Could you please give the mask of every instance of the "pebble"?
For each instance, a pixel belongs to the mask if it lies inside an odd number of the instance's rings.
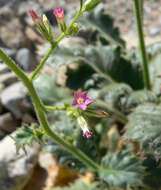
[[[4,89],[1,94],[1,99],[2,105],[12,113],[16,118],[17,119],[21,119],[24,113],[30,112],[31,108],[30,104],[27,103],[26,100],[27,91],[23,84],[20,82],[18,82]]]
[[[36,64],[36,62],[30,50],[26,48],[23,48],[19,49],[16,55],[16,60],[19,66],[25,71],[31,71],[33,69]]]
[[[22,190],[25,185],[26,185],[32,175],[33,171],[34,168],[37,163],[38,159],[39,147],[36,143],[31,147],[26,146],[26,150],[27,154],[22,150],[20,150],[18,154],[17,154],[14,140],[9,136],[7,136],[2,140],[0,142],[0,189],[3,190]],[[12,136],[15,136],[15,133],[13,133]]]
[[[6,113],[1,115],[0,116],[0,130],[5,132],[6,133],[10,133],[14,131],[19,125],[19,124],[18,120],[15,120],[12,115],[11,113]]]
[[[161,31],[160,28],[154,27],[155,28],[150,28],[149,31],[149,35],[151,36],[155,36],[161,33],[159,32]]]
[[[8,73],[0,74],[0,83],[4,85],[4,86],[8,86],[18,81],[18,79],[16,75],[14,73],[10,72]]]

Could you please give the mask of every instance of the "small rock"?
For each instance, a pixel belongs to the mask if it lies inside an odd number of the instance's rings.
[[[14,131],[15,131],[15,129],[19,126],[19,122],[13,118],[14,117],[10,114],[12,113],[6,113],[0,116],[0,130],[5,132],[6,133],[10,133]]]
[[[11,137],[7,136],[0,143],[0,189],[3,190],[22,190],[29,180],[33,172],[33,170],[38,160],[39,146],[36,144],[31,147],[26,147],[27,154],[24,153],[24,151],[20,150],[18,155],[17,156],[15,144],[14,140]],[[15,133],[11,135],[15,137]]]
[[[160,28],[154,27],[156,28],[150,28],[149,31],[149,35],[154,36],[158,35],[159,33],[160,35]]]
[[[0,74],[2,74],[6,73],[10,71],[7,65],[2,63],[1,65],[0,63]]]
[[[34,42],[41,44],[43,44],[45,41],[43,38],[30,27],[27,26],[25,29],[25,33],[28,39]]]
[[[22,49],[18,50],[16,57],[16,60],[20,66],[24,71],[31,71],[34,67],[36,64],[36,62],[30,50],[26,48],[20,48]]]
[[[25,123],[30,124],[35,122],[35,120],[29,113],[25,113],[22,118],[22,122]]]
[[[26,38],[23,33],[23,27],[20,22],[18,18],[14,18],[10,20],[11,21],[6,22],[2,25],[1,25],[0,29],[1,39],[7,47],[14,48],[16,48],[24,46],[26,42]]]
[[[14,58],[15,58],[16,52],[16,50],[15,49],[3,48],[2,47],[3,50],[9,57]]]
[[[6,136],[5,132],[0,130],[0,140],[1,140]]]
[[[16,75],[14,73],[10,72],[9,73],[5,73],[0,75],[0,83],[4,84],[4,86],[8,86],[18,81],[18,79]]]
[[[5,5],[10,6],[12,6],[10,7],[15,6],[15,3],[17,5],[20,0],[0,0],[0,7],[7,6]]]
[[[40,152],[38,161],[40,166],[46,170],[46,172],[49,168],[54,159],[53,154],[46,152],[42,152],[44,151]]]
[[[1,101],[3,106],[7,109],[12,112],[14,116],[18,119],[21,119],[24,113],[30,112],[32,109],[30,105],[26,100],[27,91],[23,84],[20,82],[18,82],[4,89],[2,93],[1,94]]]

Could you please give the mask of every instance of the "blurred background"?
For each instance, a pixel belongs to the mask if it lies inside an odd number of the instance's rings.
[[[0,190],[49,190],[53,187],[61,185],[65,185],[71,182],[78,177],[75,170],[68,170],[65,166],[61,165],[58,166],[55,162],[54,156],[49,153],[41,152],[40,154],[40,147],[36,146],[29,150],[28,158],[22,153],[21,157],[16,156],[14,144],[12,139],[8,135],[12,133],[24,123],[29,123],[36,122],[35,114],[26,90],[23,85],[19,82],[17,78],[7,67],[4,63],[0,62]],[[79,0],[0,0],[0,47],[3,48],[6,53],[13,58],[16,62],[26,73],[30,74],[40,61],[40,54],[46,43],[37,30],[28,12],[31,9],[35,10],[39,15],[46,14],[53,26],[54,37],[57,37],[60,33],[56,20],[52,13],[54,8],[61,7],[65,10],[65,14],[69,13],[79,7]],[[125,41],[127,50],[138,46],[137,33],[136,29],[135,16],[133,10],[133,4],[132,0],[103,0],[105,12],[114,18],[114,27],[119,27],[121,39]],[[144,28],[146,44],[148,45],[156,42],[161,41],[161,0],[145,0],[144,5]],[[64,86],[65,76],[62,74],[64,67],[58,72],[47,65],[46,65],[41,72],[52,75],[56,75],[58,85]],[[79,43],[84,44],[83,40],[78,37],[71,41],[68,39],[64,40],[60,44],[66,47],[70,47],[74,43]],[[87,173],[86,176],[78,176],[86,183],[93,179],[92,173]],[[4,160],[6,161],[4,165]]]

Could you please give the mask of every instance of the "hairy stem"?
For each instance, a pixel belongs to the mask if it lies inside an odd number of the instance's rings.
[[[148,65],[148,61],[146,51],[144,39],[143,29],[141,16],[140,12],[141,14],[139,3],[140,0],[134,0],[134,4],[136,16],[137,25],[138,35],[140,48],[141,52],[141,56],[143,65],[144,83],[146,89],[150,90],[151,88],[150,79]]]
[[[56,42],[51,43],[51,47],[48,52],[41,61],[39,65],[35,70],[31,77],[30,78],[31,81],[34,80],[34,79],[36,76],[40,71],[51,54],[55,48],[55,46],[56,48],[58,44],[65,36],[64,32],[57,40]]]
[[[93,161],[89,158],[82,152],[74,147],[70,144],[61,138],[55,133],[50,129],[48,122],[45,115],[44,110],[42,103],[35,90],[32,83],[21,69],[16,65],[14,61],[10,58],[0,49],[0,57],[4,62],[22,81],[28,90],[33,102],[37,117],[39,121],[41,126],[46,132],[54,141],[60,145],[65,149],[70,152],[74,155],[81,161],[88,166],[95,170],[99,170],[99,166]]]

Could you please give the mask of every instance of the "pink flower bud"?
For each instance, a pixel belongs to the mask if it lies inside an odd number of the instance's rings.
[[[77,119],[77,121],[83,132],[83,137],[87,138],[88,139],[94,134],[90,131],[89,131],[87,122],[86,121],[83,117],[84,116],[79,116]]]
[[[34,10],[29,10],[29,14],[31,15],[32,19],[34,22],[34,23],[38,25],[42,23],[40,22],[42,22],[40,18],[36,13]]]
[[[57,20],[60,20],[64,19],[64,10],[61,8],[57,8],[59,9],[54,8],[53,14],[56,16]]]
[[[61,8],[57,8],[59,9],[54,8],[53,13],[56,17],[58,23],[60,27],[62,32],[65,32],[66,30],[66,24],[64,16],[64,10]]]
[[[83,133],[83,137],[87,138],[88,139],[92,137],[93,135],[94,134],[87,129],[86,132],[84,129]]]

